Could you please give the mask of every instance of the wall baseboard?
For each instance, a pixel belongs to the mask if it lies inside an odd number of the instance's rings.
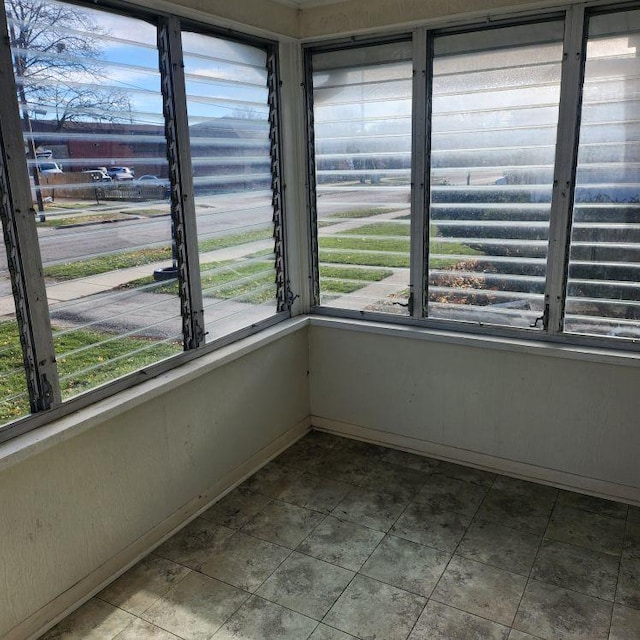
[[[349,437],[435,458],[466,465],[489,471],[550,485],[559,488],[583,493],[607,499],[620,501],[630,504],[640,505],[640,488],[573,474],[568,472],[552,469],[441,444],[366,427],[311,415],[310,421],[313,428],[330,432],[334,434]]]
[[[2,640],[34,640],[95,595],[147,555],[154,549],[168,539],[264,465],[308,432],[311,424],[310,418],[305,418],[258,452],[241,465],[220,479],[206,490],[92,572],[4,635]]]

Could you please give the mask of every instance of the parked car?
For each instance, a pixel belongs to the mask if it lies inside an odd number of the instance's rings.
[[[97,182],[112,182],[112,178],[105,172],[100,169],[89,169],[81,171],[81,173],[86,175],[91,178],[92,181]]]
[[[134,180],[135,176],[133,170],[128,167],[118,166],[114,166],[112,167],[108,167],[107,170],[108,175],[115,181],[129,181]]]
[[[38,171],[42,174],[48,175],[53,174],[59,174],[63,173],[61,167],[55,162],[38,162]]]
[[[167,181],[154,175],[148,174],[145,175],[143,175],[136,179],[138,182],[155,183],[159,184],[163,184]]]

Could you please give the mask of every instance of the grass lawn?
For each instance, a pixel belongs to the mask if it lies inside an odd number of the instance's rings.
[[[37,226],[42,227],[63,227],[69,225],[87,224],[96,223],[104,223],[122,220],[127,220],[131,219],[131,215],[125,215],[120,212],[108,212],[103,213],[99,213],[82,215],[70,217],[49,218],[44,222],[37,222]]]
[[[54,346],[57,357],[63,398],[67,398],[132,372],[182,351],[182,343],[160,343],[142,338],[121,337],[103,332],[79,329],[63,333],[54,328]],[[0,327],[0,380],[0,424],[30,413],[29,402],[26,396],[26,382],[23,370],[22,356],[17,326],[15,322],[1,322]]]
[[[320,281],[322,290],[326,292],[341,293],[351,293],[366,286],[370,282],[375,282],[380,281],[392,275],[393,271],[386,269],[331,266],[327,265],[320,265]]]
[[[86,277],[121,269],[144,265],[172,259],[171,245],[162,247],[148,248],[131,251],[125,251],[93,258],[55,265],[51,265],[44,268],[45,277],[60,281]],[[203,240],[199,244],[199,251],[206,252],[236,246],[260,240],[273,238],[271,229],[260,229]]]
[[[383,208],[380,207],[376,208],[365,208],[341,211],[331,214],[326,217],[335,218],[349,219],[352,218],[365,218],[401,210],[400,208]]]

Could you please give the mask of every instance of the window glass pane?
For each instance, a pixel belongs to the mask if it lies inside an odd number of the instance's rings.
[[[7,263],[7,256],[3,240],[0,244],[0,426],[11,421],[28,414],[30,409],[21,347],[10,278]]]
[[[270,139],[266,52],[262,49],[215,37],[183,32],[183,44],[191,151],[192,155],[201,272],[207,340],[212,340],[272,316],[276,311],[276,287]]]
[[[640,11],[596,16],[590,20],[583,97],[565,318],[565,331],[587,334],[639,338],[640,332],[640,176]]]
[[[433,77],[433,93],[428,316],[528,328],[543,312],[547,249],[561,71],[563,23],[550,22],[436,38]]]
[[[409,278],[412,79],[411,42],[402,42],[317,54],[313,58],[313,91],[320,286],[320,301],[322,305],[347,309],[406,314]]]
[[[41,248],[63,399],[181,351],[182,343],[179,301],[170,282],[154,281],[154,271],[171,265],[172,255],[166,152],[155,27],[141,21],[48,0],[26,3],[21,0],[6,0],[19,103],[33,194],[38,217],[38,234]]]

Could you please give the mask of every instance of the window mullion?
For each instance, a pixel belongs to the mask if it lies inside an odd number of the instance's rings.
[[[430,84],[428,76],[429,60],[428,36],[425,29],[416,29],[413,33],[413,90],[412,125],[411,232],[410,315],[415,318],[421,318],[427,315],[428,240],[428,211],[427,206],[429,190],[429,167],[428,154],[430,121],[429,96]]]
[[[33,412],[49,409],[61,402],[61,396],[54,350],[50,318],[35,220],[35,212],[32,203],[30,182],[24,157],[24,145],[9,45],[0,50],[0,85],[5,89],[5,99],[0,100],[0,211],[19,329],[31,408]],[[5,9],[0,7],[0,41],[9,43]]]
[[[574,5],[568,9],[565,25],[564,48],[555,161],[555,168],[550,219],[549,240],[545,294],[544,326],[548,332],[554,334],[562,332],[564,314],[566,285],[577,157],[582,84],[584,72],[584,36],[585,20],[584,5]]]
[[[171,203],[174,255],[177,262],[185,350],[197,348],[205,343],[204,316],[197,235],[192,163],[190,149],[185,78],[182,49],[180,20],[172,16],[161,21],[158,33],[158,43],[169,170],[171,185]]]

